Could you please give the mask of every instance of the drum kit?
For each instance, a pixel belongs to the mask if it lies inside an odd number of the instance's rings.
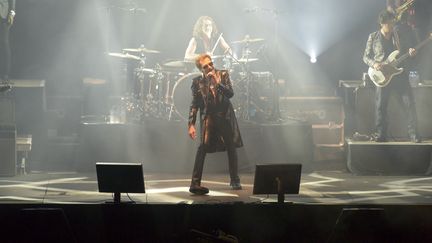
[[[149,118],[153,118],[165,120],[184,121],[188,119],[189,108],[191,100],[191,80],[201,74],[195,67],[194,61],[180,60],[170,60],[151,68],[146,67],[146,55],[161,53],[157,50],[147,49],[142,45],[138,48],[124,48],[122,53],[108,53],[109,56],[122,59],[126,61],[132,61],[137,63],[136,67],[133,72],[133,82],[137,85],[130,85],[132,90],[128,90],[121,99],[121,107],[126,114],[126,122],[139,123]],[[233,104],[234,108],[240,119],[250,120],[253,114],[250,113],[251,107],[256,106],[252,97],[253,92],[251,83],[254,79],[251,75],[255,74],[249,70],[250,64],[258,61],[258,58],[252,56],[250,45],[252,43],[265,41],[263,39],[246,36],[244,39],[231,42],[233,44],[242,44],[243,46],[241,58],[236,58],[230,54],[218,56],[211,56],[215,63],[220,63],[220,67],[230,71],[236,95]]]

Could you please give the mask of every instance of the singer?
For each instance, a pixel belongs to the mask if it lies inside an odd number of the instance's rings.
[[[196,53],[205,53],[211,56],[218,53],[213,53],[213,51],[216,52],[216,48],[222,49],[223,54],[232,52],[230,47],[222,36],[219,38],[220,34],[214,21],[211,17],[207,16],[200,16],[196,22],[193,28],[193,35],[191,39],[185,52],[184,59],[188,61],[193,61],[199,55]]]
[[[241,135],[230,99],[234,94],[231,81],[227,70],[215,70],[210,54],[202,54],[197,57],[195,62],[196,66],[203,74],[193,79],[192,86],[192,101],[190,107],[188,125],[188,134],[192,139],[196,139],[196,130],[195,125],[198,111],[200,111],[200,143],[196,155],[191,184],[189,191],[194,194],[203,195],[209,192],[208,188],[201,186],[202,173],[206,154],[216,152],[227,151],[228,157],[230,177],[231,180],[230,185],[233,190],[241,190],[242,188],[238,174],[238,160],[236,148],[243,146]]]

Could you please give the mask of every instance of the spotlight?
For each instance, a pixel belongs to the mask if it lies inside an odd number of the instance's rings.
[[[310,61],[312,63],[316,63],[317,62],[317,58],[313,56],[311,56]]]

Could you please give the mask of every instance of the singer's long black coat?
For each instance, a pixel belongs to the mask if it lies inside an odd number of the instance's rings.
[[[188,126],[195,125],[198,111],[200,111],[200,142],[204,145],[206,153],[225,151],[226,149],[225,145],[221,136],[211,131],[215,128],[208,124],[215,124],[210,120],[213,119],[213,115],[208,113],[207,105],[210,97],[209,90],[209,81],[201,75],[198,77],[194,78],[191,86],[192,94],[192,101],[190,106]],[[228,72],[225,70],[216,70],[221,78],[221,83],[216,86],[217,93],[216,94],[217,104],[227,108],[223,113],[224,118],[229,121],[231,131],[233,135],[233,142],[236,147],[242,147],[243,144],[234,110],[232,105],[230,99],[234,94],[231,81]]]

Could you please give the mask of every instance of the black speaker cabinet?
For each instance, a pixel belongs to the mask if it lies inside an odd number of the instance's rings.
[[[303,169],[308,170],[313,161],[314,148],[312,134],[312,125],[306,122],[292,121],[289,120],[281,124],[276,124],[250,125],[241,124],[240,130],[241,130],[245,149],[249,163],[260,164],[286,164],[299,163],[303,165]]]
[[[15,176],[16,172],[16,130],[14,125],[0,125],[0,176]]]
[[[15,107],[14,100],[10,97],[0,97],[0,124],[15,124]]]
[[[33,134],[35,140],[39,140],[37,135],[43,131],[43,127],[44,123],[43,118],[44,112],[46,109],[45,86],[45,80],[11,80],[13,89],[9,93],[10,96],[14,98],[15,105],[15,109],[16,127],[20,134]]]
[[[338,97],[281,97],[280,102],[280,109],[282,114],[286,116],[300,120],[306,121],[313,125],[320,124],[328,125],[329,123],[334,124],[343,124],[345,117],[343,106],[342,99]]]

